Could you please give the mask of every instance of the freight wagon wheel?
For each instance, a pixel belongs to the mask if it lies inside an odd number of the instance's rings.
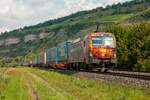
[[[77,63],[75,63],[75,70],[78,71],[79,71],[79,64]]]
[[[67,70],[70,70],[71,66],[70,68],[71,64],[68,64],[66,67]]]
[[[89,71],[88,64],[85,65],[85,70],[88,71]]]
[[[75,71],[76,70],[76,66],[74,62],[72,65],[72,67]]]
[[[73,70],[74,70],[74,64],[72,62],[70,65],[70,69]]]

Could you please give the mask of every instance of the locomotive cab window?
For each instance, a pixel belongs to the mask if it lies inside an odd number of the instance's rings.
[[[105,46],[109,46],[112,47],[113,45],[113,40],[112,36],[107,36],[105,37],[104,38],[104,44]]]
[[[102,39],[100,38],[93,38],[92,42],[94,46],[95,45],[102,45],[103,43]]]
[[[105,35],[96,36],[92,38],[92,44],[95,46],[99,46],[103,45],[104,46],[108,46],[112,47],[113,45],[113,37],[111,35],[103,34]]]

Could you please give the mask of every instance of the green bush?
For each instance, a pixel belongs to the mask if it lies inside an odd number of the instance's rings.
[[[150,58],[146,59],[140,59],[138,60],[136,65],[135,66],[134,70],[137,71],[145,71],[150,72]]]
[[[106,31],[114,33],[115,36],[117,41],[117,48],[118,68],[125,69],[133,70],[150,71],[149,65],[150,49],[150,23],[138,23],[140,24],[126,25],[114,25],[110,27],[105,30]]]

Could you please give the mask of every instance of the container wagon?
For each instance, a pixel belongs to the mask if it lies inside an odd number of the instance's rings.
[[[57,56],[59,56],[56,58],[59,58],[55,61],[57,61],[57,67],[62,68],[66,68],[68,64],[69,52],[69,46],[71,42],[72,41],[66,41],[57,45],[58,50],[57,54],[58,52]]]
[[[49,61],[51,67],[56,68],[56,67],[58,63],[58,48],[56,47],[52,47],[54,48],[50,48]]]

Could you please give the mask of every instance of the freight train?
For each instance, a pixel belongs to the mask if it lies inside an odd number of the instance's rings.
[[[31,61],[30,65],[35,66],[41,66],[65,69],[72,69],[81,70],[79,69],[90,70],[97,69],[101,71],[106,71],[109,69],[113,68],[116,64],[116,41],[115,37],[112,33],[106,32],[94,32],[92,33],[91,33],[82,38],[79,38],[75,40],[68,40],[62,43],[61,43],[54,47],[47,49],[44,53],[40,54],[37,54],[35,58]]]

